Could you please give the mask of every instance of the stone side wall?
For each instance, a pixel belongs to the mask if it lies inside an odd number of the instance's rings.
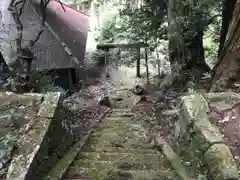
[[[237,167],[230,149],[225,143],[223,136],[219,131],[217,127],[211,124],[207,117],[208,107],[208,103],[202,95],[195,94],[187,96],[181,98],[181,108],[179,116],[179,120],[176,127],[176,136],[179,143],[180,151],[187,147],[187,148],[194,152],[196,156],[200,158],[204,164],[208,165],[208,168],[214,180],[238,180],[239,178]]]
[[[62,127],[62,120],[59,116],[61,109],[62,100],[60,93],[48,93],[44,95],[37,95],[43,97],[43,102],[41,105],[38,115],[35,120],[36,122],[32,128],[25,134],[21,138],[21,144],[18,144],[18,148],[13,157],[11,163],[9,167],[7,176],[6,180],[42,180],[51,167],[53,167],[61,157],[72,144],[73,140],[72,136]],[[31,97],[37,94],[29,94]]]

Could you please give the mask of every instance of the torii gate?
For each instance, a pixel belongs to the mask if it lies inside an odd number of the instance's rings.
[[[147,76],[149,75],[147,62],[147,44],[146,44],[142,42],[135,42],[137,43],[120,44],[111,43],[97,44],[97,49],[104,50],[105,54],[105,64],[109,63],[108,54],[109,49],[118,48],[136,48],[137,50],[136,68],[137,66],[136,73],[136,77],[141,77],[140,72],[140,49],[144,47],[145,53],[146,66]]]

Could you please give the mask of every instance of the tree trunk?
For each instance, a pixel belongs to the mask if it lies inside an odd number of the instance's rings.
[[[227,0],[223,0],[222,9],[222,24],[220,38],[220,43],[218,52],[218,56],[220,56],[220,54],[223,48],[225,40],[228,30],[229,25],[231,21],[233,15],[234,7],[236,3],[237,0],[230,0],[232,1]]]
[[[161,92],[158,97],[164,96],[165,92],[174,85],[177,86],[186,87],[186,83],[191,80],[197,82],[202,74],[211,70],[205,61],[203,43],[203,29],[204,29],[202,21],[203,20],[202,15],[197,13],[191,7],[187,0],[168,0],[168,28],[169,50],[169,58],[171,65],[172,73],[165,78],[163,82],[160,86]]]
[[[222,24],[220,38],[220,43],[218,53],[218,58],[219,58],[216,64],[213,69],[212,74],[212,82],[211,84],[213,84],[215,80],[213,80],[216,74],[216,72],[218,68],[221,63],[221,55],[225,54],[224,53],[223,50],[225,41],[227,34],[230,23],[233,16],[234,7],[236,3],[237,0],[233,0],[229,1],[230,0],[225,0],[223,1],[222,10]],[[212,85],[210,85],[211,88]]]
[[[148,60],[148,54],[147,50],[149,49],[145,48],[145,60],[146,68],[147,80],[147,84],[150,84],[149,73]]]
[[[194,67],[199,68],[205,72],[211,71],[205,61],[203,43],[203,35],[202,16],[194,12],[188,4],[184,6],[176,0],[169,0],[168,12],[169,26],[168,30],[169,46],[169,56],[171,64],[178,64],[184,67],[189,69]],[[183,18],[189,17],[187,20]],[[195,14],[194,17],[190,14]],[[176,32],[178,33],[176,36]],[[180,0],[183,1],[185,0]]]
[[[161,70],[160,72],[161,66],[161,61],[159,57],[159,53],[156,49],[156,55],[157,65],[158,75],[159,79],[161,76]]]
[[[220,54],[219,61],[215,68],[215,72],[213,75],[211,84],[210,89],[210,91],[225,91],[228,89],[234,90],[235,89],[234,84],[239,83],[240,71],[240,52],[239,48],[240,34],[240,11],[239,13],[240,5],[240,0],[237,0],[237,1],[234,7],[232,18],[230,24],[228,21],[229,27],[227,33],[225,37],[224,46],[223,46]],[[226,13],[222,15],[224,16],[228,16],[230,14]],[[225,7],[226,9],[230,9],[229,7]],[[228,19],[225,17],[223,17],[223,19]],[[230,2],[228,5],[231,6]]]
[[[141,77],[140,72],[140,63],[141,57],[139,56],[141,56],[140,52],[140,48],[141,47],[137,48],[137,55],[136,59],[137,57],[136,64],[136,77],[140,78]]]

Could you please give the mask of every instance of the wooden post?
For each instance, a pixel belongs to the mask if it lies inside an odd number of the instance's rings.
[[[161,62],[160,61],[162,60],[160,60],[158,51],[156,49],[155,53],[156,52],[157,66],[158,64],[157,70],[158,68],[158,77],[162,76],[161,75],[160,69],[161,67]]]
[[[68,68],[68,76],[69,82],[69,86],[70,90],[69,88],[69,92],[71,95],[73,88],[73,81],[72,77],[71,70],[72,69]]]
[[[108,58],[108,56],[107,57],[108,74],[109,74],[109,76],[111,76],[111,66],[112,64],[111,65],[110,58]],[[108,54],[107,54],[108,55]]]
[[[109,69],[108,66],[108,50],[107,48],[104,52],[104,56],[105,54],[104,59],[104,65],[106,72],[106,77],[109,77],[110,75]]]
[[[140,55],[140,47],[141,46],[137,47],[137,51],[136,64],[136,77],[140,78],[141,77],[140,72],[140,58],[141,60]]]
[[[121,57],[121,52],[120,48],[118,48],[117,55],[117,60],[116,67],[118,70],[119,65],[120,67]]]
[[[145,48],[145,63],[146,67],[147,79],[147,83],[150,84],[149,75],[148,61],[148,57],[147,48]]]

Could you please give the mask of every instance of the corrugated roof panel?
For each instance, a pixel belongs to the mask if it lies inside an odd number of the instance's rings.
[[[34,62],[33,63],[33,68],[35,68],[39,70],[54,69],[68,68],[75,67],[77,63],[75,63],[64,49],[65,48],[61,45],[61,41],[58,40],[49,29],[50,28],[46,27],[45,26],[44,31],[37,42],[34,47],[34,54],[36,58]],[[33,9],[31,5],[27,3],[25,7],[24,14],[22,17],[22,21],[24,25],[24,38],[25,40],[34,39],[36,36],[41,27],[40,24],[41,24],[41,20],[40,18]]]

